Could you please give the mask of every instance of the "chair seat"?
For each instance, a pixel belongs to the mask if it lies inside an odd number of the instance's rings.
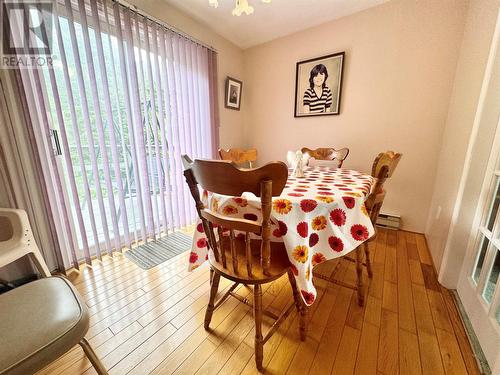
[[[237,238],[234,240],[238,263],[238,272],[235,272],[232,265],[232,258],[230,248],[230,242],[229,237],[223,235],[222,246],[226,255],[226,268],[223,267],[222,260],[217,262],[212,251],[209,251],[209,261],[216,272],[227,278],[236,282],[244,282],[250,284],[260,284],[270,282],[282,276],[288,271],[290,264],[284,243],[271,242],[271,255],[269,275],[265,275],[262,267],[260,263],[260,252],[261,240],[251,240],[252,264],[252,275],[248,276],[245,254],[245,240],[241,238]]]
[[[61,277],[51,277],[35,281],[17,288],[4,294],[0,295],[0,375],[31,374],[42,368],[56,359],[80,342],[88,329],[89,321],[88,310],[69,281]]]

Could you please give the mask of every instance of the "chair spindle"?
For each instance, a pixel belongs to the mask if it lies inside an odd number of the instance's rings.
[[[235,240],[234,231],[235,230],[231,229],[229,239],[230,237],[230,248],[232,260],[233,270],[237,275],[238,273],[238,260],[235,245]]]

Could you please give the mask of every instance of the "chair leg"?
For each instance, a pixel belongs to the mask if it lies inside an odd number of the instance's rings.
[[[79,343],[88,358],[92,364],[94,368],[99,375],[108,375],[108,373],[103,365],[90,345],[88,341],[84,338],[83,337]]]
[[[365,241],[363,244],[364,248],[365,256],[365,260],[368,276],[369,278],[373,278],[373,274],[371,262],[370,257],[370,251],[368,242]]]
[[[300,337],[301,341],[305,341],[307,334],[307,308],[302,301],[297,287],[295,278],[290,269],[288,272],[288,276],[292,289],[294,300],[296,307],[297,311],[299,314],[299,329]]]
[[[263,353],[263,346],[262,323],[262,290],[260,284],[256,284],[254,287],[254,309],[255,331],[255,356],[256,366],[259,371],[262,371]]]
[[[215,304],[215,300],[217,293],[220,279],[220,275],[218,273],[214,272],[211,278],[211,282],[210,297],[208,305],[206,311],[204,323],[204,327],[207,331],[208,330],[212,317],[214,309]],[[212,269],[211,272],[212,274]]]
[[[362,270],[363,272],[363,262],[362,249],[359,247],[355,250],[356,254],[356,264],[357,282],[356,282],[358,298],[358,303],[359,307],[364,305],[365,292],[364,288]]]

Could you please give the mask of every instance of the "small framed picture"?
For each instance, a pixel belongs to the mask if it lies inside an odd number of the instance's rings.
[[[294,116],[299,117],[329,115],[338,115],[340,112],[340,104],[342,84],[342,77],[345,51],[333,54],[303,61],[298,62],[296,68],[296,80]]]
[[[241,95],[242,87],[242,82],[236,79],[229,77],[226,78],[225,93],[225,107],[231,109],[240,110]]]

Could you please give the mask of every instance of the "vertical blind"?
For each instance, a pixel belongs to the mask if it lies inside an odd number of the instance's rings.
[[[213,158],[218,147],[216,76],[217,57],[215,52],[116,2],[91,0],[64,0],[60,3],[54,2],[53,52],[54,66],[20,71],[33,124],[40,127],[40,135],[51,136],[60,149],[55,155],[49,141],[39,140],[39,147],[50,165],[45,182],[56,185],[57,193],[53,212],[61,216],[61,235],[68,251],[67,255],[75,268],[82,257],[90,264],[93,254],[101,259],[101,253],[132,246],[134,242],[154,239],[163,233],[191,224],[197,215],[183,180],[181,155],[185,153],[198,158]]]

